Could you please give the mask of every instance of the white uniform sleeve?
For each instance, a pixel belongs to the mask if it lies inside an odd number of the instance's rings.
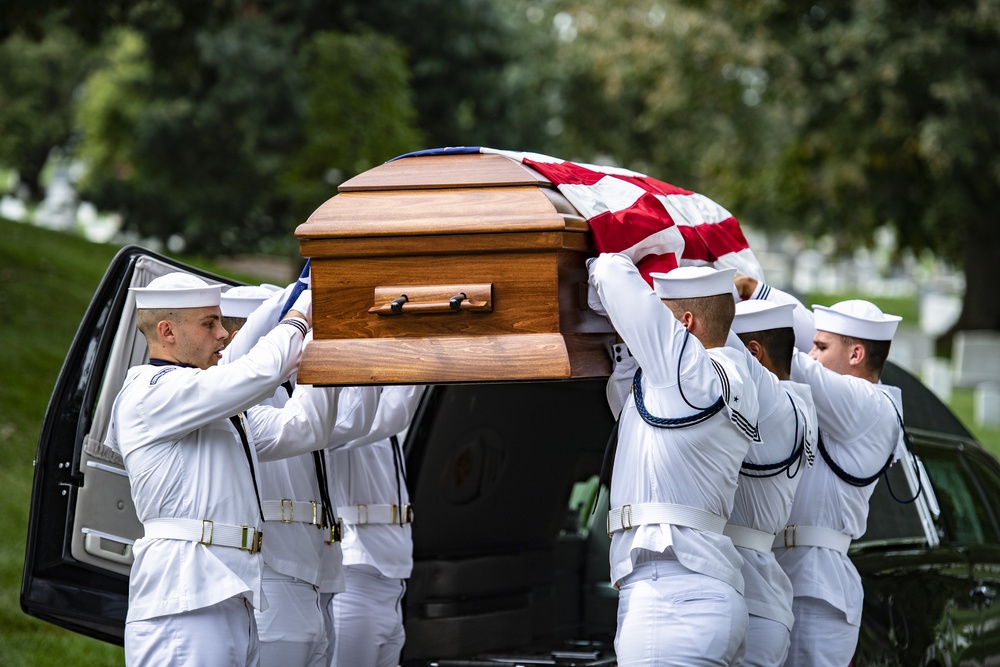
[[[364,436],[369,433],[375,420],[381,400],[382,386],[350,386],[342,389],[336,424],[328,435],[326,447],[330,449],[338,449],[350,442]]]
[[[338,387],[314,387],[310,385],[299,385],[285,404],[280,408],[263,405],[253,407],[247,412],[248,423],[253,436],[254,445],[260,461],[272,461],[296,456],[325,447],[336,422],[338,413],[338,398],[342,389]]]
[[[165,367],[159,373],[170,373],[166,378],[156,374],[151,380],[139,410],[148,433],[147,441],[174,440],[211,423],[240,413],[256,405],[273,394],[276,388],[297,370],[304,338],[300,329],[290,324],[276,327],[266,335],[244,356],[231,363],[200,370],[176,367]]]
[[[258,341],[278,324],[280,319],[280,312],[293,284],[283,291],[273,295],[265,301],[250,314],[243,326],[222,353],[223,357],[219,364],[230,363],[246,354]]]
[[[697,369],[706,370],[714,377],[710,358],[701,343],[693,336],[686,336],[686,330],[648,285],[627,255],[606,253],[588,261],[590,284],[596,289],[614,327],[624,341],[642,369],[645,380],[655,386],[677,385],[679,374],[682,378]],[[717,400],[719,393],[718,382],[701,382],[706,375],[701,375],[698,382],[686,383],[684,389],[687,398],[696,405],[708,405]],[[678,374],[678,359],[683,363]]]
[[[823,429],[831,434],[837,441],[850,442],[869,432],[884,415],[880,408],[883,397],[875,384],[866,380],[828,370],[819,362],[811,358],[805,352],[797,351],[793,354],[791,378],[794,382],[804,383],[810,387],[816,413],[823,416]],[[895,412],[891,419],[895,422]]]
[[[804,306],[800,301],[790,294],[786,293],[763,282],[759,282],[750,299],[761,299],[780,304],[793,304],[793,327],[795,334],[795,347],[806,353],[812,349],[815,336],[814,316],[811,310]]]
[[[366,435],[355,439],[344,445],[342,449],[352,449],[366,445],[380,442],[403,431],[410,423],[414,416],[425,387],[424,385],[408,385],[406,386],[389,386],[382,389],[375,417],[370,430]]]

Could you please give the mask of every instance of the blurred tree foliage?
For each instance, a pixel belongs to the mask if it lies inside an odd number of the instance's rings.
[[[967,286],[963,314],[956,328],[1000,329],[1000,300],[994,297],[990,272],[1000,249],[1000,86],[1000,4],[993,0],[854,0],[836,3],[813,0],[638,0],[621,4],[612,0],[561,0],[549,5],[565,68],[576,84],[568,92],[579,115],[566,121],[575,141],[721,201],[741,219],[759,226],[800,230],[811,236],[830,235],[844,251],[872,241],[877,228],[892,226],[901,249],[928,250],[965,266]]]
[[[338,183],[397,154],[433,145],[527,142],[543,134],[538,96],[524,95],[525,78],[509,74],[518,42],[510,16],[482,0],[414,0],[407,2],[296,0],[277,2],[174,0],[144,0],[93,5],[85,12],[41,0],[37,5],[15,2],[0,9],[5,34],[16,35],[5,27],[17,23],[25,33],[44,40],[51,30],[47,20],[90,47],[99,58],[81,87],[78,109],[64,103],[57,115],[67,123],[75,118],[80,138],[80,152],[90,166],[81,194],[102,209],[122,211],[126,227],[144,236],[182,237],[190,250],[209,254],[293,247],[292,229],[336,190]],[[19,167],[23,160],[0,159]]]
[[[0,43],[0,163],[17,167],[20,172],[20,181],[29,198],[38,200],[44,193],[40,181],[42,170],[53,148],[66,146],[73,136],[72,109],[75,93],[88,68],[90,50],[74,33],[53,22],[38,40],[21,31],[13,33]]]
[[[995,0],[608,0],[340,0],[221,0],[110,0],[66,5],[55,0],[11,0],[0,7],[0,161],[14,164],[29,182],[47,146],[68,144],[76,113],[80,152],[93,165],[85,194],[106,209],[122,210],[130,228],[148,236],[183,235],[191,249],[209,253],[246,251],[294,243],[289,232],[345,179],[396,154],[427,146],[482,145],[537,151],[572,159],[618,163],[703,192],[755,226],[799,230],[810,236],[829,235],[845,249],[873,241],[876,229],[890,225],[903,249],[927,250],[965,264],[968,286],[961,328],[1000,328],[1000,300],[993,299],[985,273],[1000,250],[1000,227],[995,219],[1000,197],[1000,92],[1000,4]]]

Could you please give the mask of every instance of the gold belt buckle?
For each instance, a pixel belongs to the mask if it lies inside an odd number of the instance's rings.
[[[621,522],[622,530],[628,530],[633,527],[632,522],[632,504],[627,504],[622,507],[621,512]],[[626,515],[628,520],[628,525],[626,525]]]
[[[211,520],[202,520],[202,532],[201,537],[197,542],[206,546],[211,546],[213,542],[214,528],[214,522]],[[208,536],[206,541],[206,528],[208,532]]]
[[[411,504],[406,504],[403,506],[402,519],[402,525],[409,524],[413,522],[413,508]]]
[[[321,522],[319,518],[319,510],[318,505],[316,501],[310,501],[312,506],[312,525],[321,526]]]
[[[280,521],[283,523],[291,523],[294,519],[294,509],[292,499],[281,499],[281,517]],[[288,509],[287,516],[286,518],[286,505]]]
[[[343,531],[343,526],[342,519],[337,518],[330,528],[329,539],[325,541],[328,544],[334,544],[342,541]]]
[[[262,545],[262,531],[257,530],[243,524],[241,532],[241,543],[240,550],[248,551],[251,555],[260,552]]]
[[[796,531],[797,525],[793,525],[791,526],[785,526],[783,533],[783,540],[785,548],[791,548],[796,546]],[[788,531],[790,527],[792,531],[792,539],[790,545],[788,539]]]

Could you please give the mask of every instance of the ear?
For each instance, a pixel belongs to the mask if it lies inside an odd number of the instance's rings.
[[[763,361],[764,354],[764,350],[762,346],[758,341],[754,340],[750,340],[746,345],[747,350],[759,361]]]
[[[694,323],[696,319],[692,312],[686,310],[681,317],[680,321],[686,329],[691,330]]]
[[[166,342],[175,342],[176,334],[174,323],[169,320],[161,320],[157,323],[156,330],[161,341]]]
[[[864,346],[859,343],[852,345],[850,349],[849,364],[852,366],[862,366],[866,360],[866,355]]]

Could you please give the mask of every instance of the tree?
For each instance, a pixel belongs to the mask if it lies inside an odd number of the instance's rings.
[[[387,39],[369,35],[362,43],[340,44],[352,57],[314,62],[338,43],[309,37],[301,24],[277,22],[254,12],[227,17],[198,15],[199,29],[183,30],[187,18],[158,17],[141,31],[116,32],[105,68],[95,73],[88,82],[79,117],[84,139],[81,154],[91,162],[90,176],[84,183],[84,193],[101,207],[122,211],[127,228],[166,240],[180,234],[190,250],[210,254],[293,247],[292,231],[304,218],[303,193],[322,193],[311,208],[335,193],[335,185],[322,179],[331,171],[350,177],[358,165],[372,165],[412,148],[413,134],[402,51]],[[310,70],[314,65],[352,70],[344,84],[364,87],[364,96],[347,89],[327,88],[335,79]],[[365,143],[350,140],[362,134],[364,119],[380,131],[379,139]],[[324,127],[343,134],[344,142],[332,147]]]
[[[901,249],[928,250],[965,266],[967,288],[959,328],[1000,329],[1000,301],[992,294],[991,263],[1000,253],[1000,124],[1000,90],[994,85],[1000,66],[1000,7],[985,0],[940,1],[854,0],[845,4],[809,1],[707,0],[614,3],[610,0],[565,0],[552,8],[554,33],[565,37],[561,53],[578,84],[567,93],[578,100],[569,107],[585,111],[565,117],[577,147],[612,155],[626,164],[713,196],[744,220],[761,226],[832,235],[845,248],[872,242],[876,228],[893,227]]]
[[[43,18],[77,30],[87,39],[101,36],[107,56],[86,84],[78,117],[82,136],[82,153],[91,168],[82,193],[103,209],[122,211],[127,229],[163,239],[182,236],[190,249],[210,254],[292,246],[291,229],[335,190],[338,181],[401,153],[433,145],[474,143],[542,149],[550,135],[536,119],[545,116],[546,97],[531,94],[540,83],[529,68],[513,69],[520,17],[482,0],[415,0],[411,2],[295,0],[279,3],[241,2],[209,3],[192,0],[108,1],[92,13],[56,8],[50,0],[36,4],[15,3],[0,12],[36,33]]]
[[[299,53],[299,67],[305,83],[306,93],[302,132],[308,139],[292,157],[279,178],[281,190],[291,198],[295,219],[304,221],[323,201],[336,194],[336,185],[347,178],[371,168],[389,158],[422,145],[421,133],[415,126],[415,112],[411,100],[405,54],[395,41],[372,33],[356,36],[326,32],[314,34]]]
[[[768,39],[785,46],[783,56],[796,62],[786,89],[793,94],[778,102],[798,109],[793,139],[785,144],[777,172],[777,189],[788,194],[781,212],[786,220],[804,220],[814,232],[837,225],[845,239],[870,239],[876,227],[891,224],[902,248],[930,251],[956,261],[965,268],[966,290],[958,329],[1000,329],[1000,301],[994,296],[992,264],[1000,253],[1000,124],[1000,91],[995,84],[1000,65],[1000,7],[995,3],[976,0],[913,3],[902,0],[857,1],[837,4],[794,2],[762,8],[747,2],[738,13],[745,20],[766,25]]]
[[[39,41],[19,31],[0,43],[0,163],[18,169],[21,184],[30,199],[39,200],[43,193],[40,177],[52,148],[67,145],[73,136],[73,102],[77,89],[85,74],[90,60],[90,49],[71,32],[56,25],[50,25],[49,29]]]

